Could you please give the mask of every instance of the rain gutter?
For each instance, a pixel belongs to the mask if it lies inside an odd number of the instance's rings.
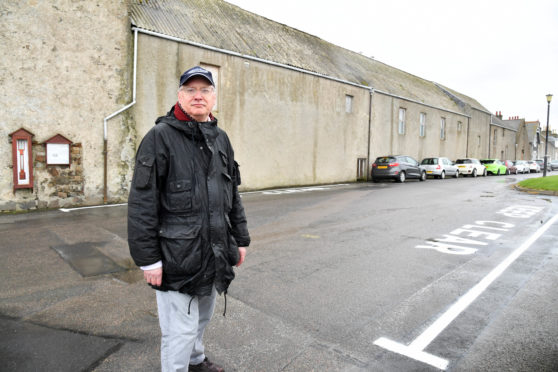
[[[137,46],[138,30],[134,28],[134,50],[133,73],[133,89],[132,93],[133,97],[131,102],[125,106],[104,118],[103,127],[103,156],[104,160],[103,179],[103,203],[106,204],[108,200],[107,194],[108,194],[107,180],[108,176],[108,128],[107,121],[113,118],[133,106],[136,102],[136,83],[137,61]]]

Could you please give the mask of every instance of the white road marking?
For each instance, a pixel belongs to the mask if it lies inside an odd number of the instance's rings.
[[[333,185],[316,186],[312,186],[300,188],[295,188],[281,189],[261,191],[257,191],[243,192],[239,193],[241,197],[244,194],[260,193],[268,195],[284,194],[293,193],[313,191],[320,191],[329,189],[335,187],[345,186],[349,184],[331,184]],[[123,203],[119,204],[113,204],[92,206],[71,208],[60,208],[59,210],[63,212],[69,212],[77,210],[108,207],[127,205],[127,203]]]
[[[266,195],[272,195],[285,194],[302,192],[315,191],[321,191],[330,189],[334,187],[346,186],[350,184],[331,184],[333,185],[313,186],[304,187],[296,188],[289,188],[269,190],[244,192],[240,194],[245,194],[260,193]]]
[[[459,298],[456,302],[419,336],[413,341],[408,346],[388,339],[384,337],[378,339],[373,343],[388,350],[389,350],[433,366],[442,370],[447,368],[449,361],[423,351],[437,336],[479,296],[485,291],[488,286],[492,283],[545,232],[558,220],[558,213],[548,221],[540,228],[527,240],[472,288],[466,294]]]
[[[120,204],[111,204],[105,205],[89,206],[85,207],[67,208],[60,208],[59,210],[63,212],[69,212],[77,210],[85,209],[102,208],[107,207],[111,207],[127,205],[127,203],[122,203]]]

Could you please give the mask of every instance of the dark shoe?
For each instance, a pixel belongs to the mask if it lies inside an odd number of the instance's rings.
[[[202,363],[195,365],[190,364],[189,367],[189,371],[192,372],[224,372],[224,368],[220,366],[213,363],[209,361],[207,357],[206,357]]]

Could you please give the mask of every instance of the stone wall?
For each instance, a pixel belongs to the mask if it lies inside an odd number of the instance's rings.
[[[46,160],[45,147],[41,146],[36,149],[35,166],[35,174],[40,180],[37,184],[37,208],[56,208],[83,204],[85,201],[85,178],[82,163],[82,145],[79,143],[70,145],[70,155],[71,161],[69,166],[53,165],[46,165]]]
[[[50,1],[28,0],[0,0],[0,53],[2,57],[0,61],[0,211],[52,207],[59,205],[103,203],[103,118],[132,101],[133,34],[130,25],[127,0],[54,0]],[[129,165],[135,150],[135,130],[130,115],[125,113],[109,121],[109,203],[126,200],[131,171]],[[34,188],[13,190],[12,159],[9,134],[22,127],[34,134],[37,167],[34,176]],[[39,144],[58,133],[81,146],[72,146],[73,151],[79,150],[79,162],[67,169],[60,169],[58,176],[56,168],[41,168],[44,146]]]

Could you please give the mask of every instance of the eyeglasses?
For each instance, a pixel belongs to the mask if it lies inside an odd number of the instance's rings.
[[[195,96],[199,91],[202,96],[206,97],[212,94],[214,91],[213,87],[207,87],[205,88],[198,89],[194,88],[186,88],[181,90],[186,94],[186,95],[191,97]]]

